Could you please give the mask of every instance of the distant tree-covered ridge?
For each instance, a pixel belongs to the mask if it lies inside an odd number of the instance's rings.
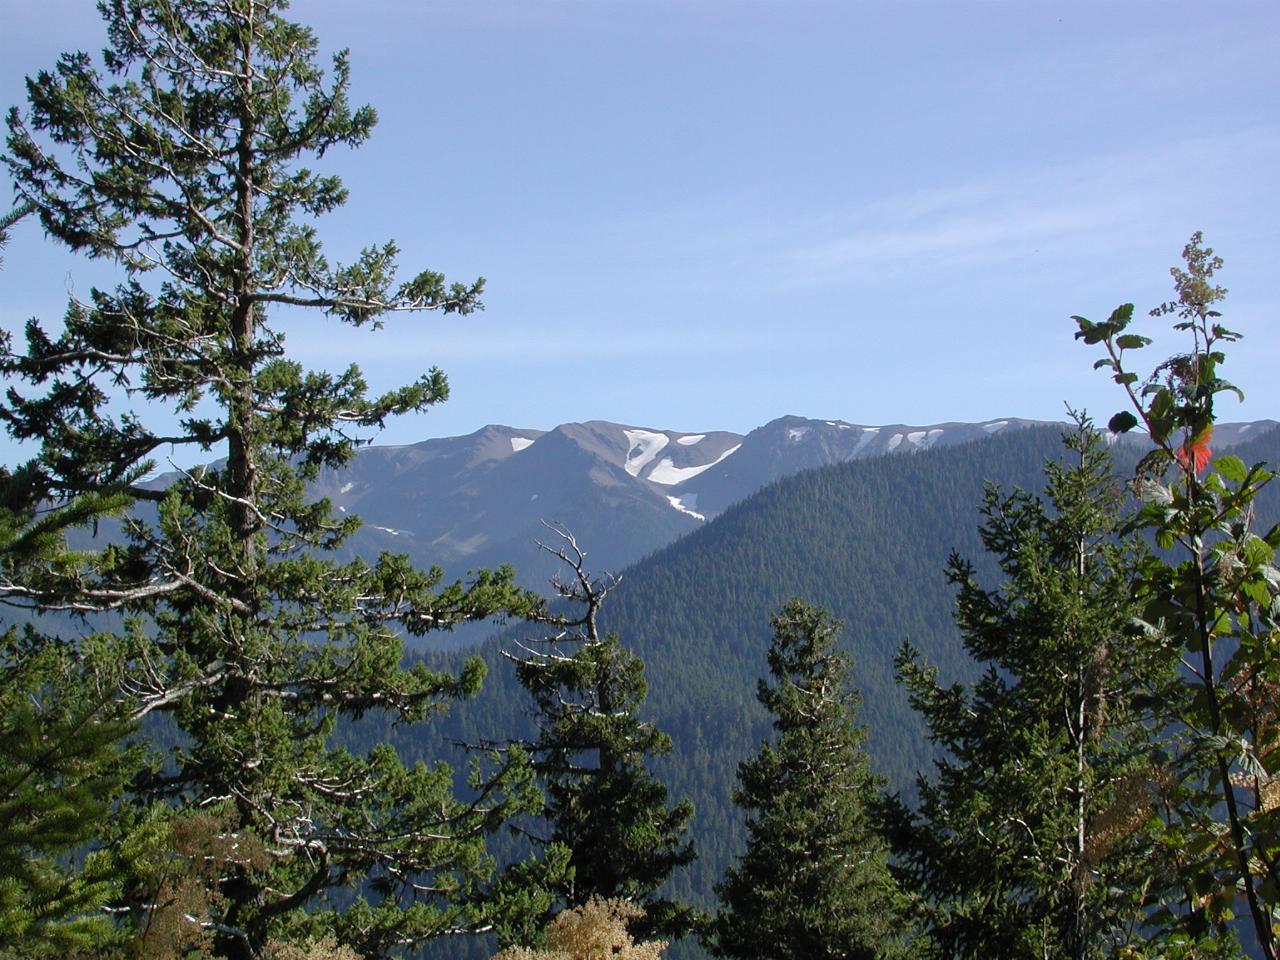
[[[904,457],[837,464],[784,479],[731,508],[713,523],[620,573],[620,582],[600,611],[601,630],[618,632],[644,663],[649,692],[643,714],[672,736],[672,755],[654,764],[674,797],[687,798],[696,806],[691,828],[699,859],[673,875],[671,893],[707,907],[713,903],[712,889],[745,840],[731,801],[737,767],[768,735],[767,717],[754,698],[754,685],[765,653],[769,615],[797,593],[829,608],[846,623],[840,642],[857,663],[851,680],[863,697],[859,718],[866,724],[873,768],[910,802],[917,772],[931,768],[935,755],[924,726],[895,680],[894,655],[906,639],[948,680],[973,681],[980,675],[953,624],[955,593],[945,574],[952,551],[971,560],[977,582],[994,589],[1004,577],[979,535],[987,481],[1036,495],[1044,493],[1044,462],[1067,462],[1063,428],[1044,427]],[[531,729],[515,679],[499,654],[519,633],[481,648],[491,666],[489,682],[476,701],[460,705],[445,721],[450,737],[473,742],[498,730]],[[1280,462],[1280,431],[1270,431],[1232,448],[1244,461]],[[1117,478],[1130,476],[1139,456],[1137,447],[1112,447]],[[1259,524],[1280,516],[1280,497],[1268,486],[1257,499]],[[401,749],[431,755],[432,742],[408,742]],[[673,957],[689,948],[675,943]]]

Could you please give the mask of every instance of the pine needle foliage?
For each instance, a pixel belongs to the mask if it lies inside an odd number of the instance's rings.
[[[0,255],[8,242],[10,229],[34,210],[33,206],[29,203],[23,203],[12,210],[0,215]],[[4,261],[0,259],[0,265]]]
[[[28,81],[28,106],[10,111],[4,166],[50,238],[87,257],[117,263],[125,281],[71,300],[60,327],[30,321],[21,349],[7,333],[0,343],[0,368],[13,384],[0,409],[10,435],[39,444],[39,453],[21,469],[28,501],[71,512],[88,497],[123,497],[133,505],[111,545],[26,565],[0,587],[4,600],[38,611],[123,612],[127,629],[88,641],[85,650],[136,720],[172,724],[174,748],[130,783],[131,808],[115,819],[143,824],[155,807],[214,816],[219,848],[263,849],[265,857],[229,859],[181,918],[219,957],[259,958],[273,938],[333,939],[370,959],[488,924],[471,893],[491,872],[483,836],[536,799],[525,757],[509,752],[489,776],[475,770],[468,799],[454,797],[452,772],[442,765],[407,768],[386,744],[357,755],[333,746],[335,726],[374,710],[414,723],[477,689],[485,671],[477,660],[455,675],[402,667],[402,638],[485,616],[527,613],[537,605],[502,569],[453,584],[394,555],[340,563],[332,554],[359,525],[306,492],[320,469],[347,464],[359,444],[393,415],[428,409],[448,396],[445,376],[434,367],[406,386],[372,396],[359,370],[309,371],[287,356],[280,316],[309,314],[343,338],[408,310],[463,314],[479,308],[482,281],[452,285],[430,270],[398,282],[394,242],[372,244],[345,265],[328,261],[316,223],[347,198],[339,180],[308,167],[332,149],[362,144],[375,124],[374,111],[348,103],[348,56],[340,51],[325,68],[311,30],[283,18],[283,0],[102,0],[107,43],[100,63],[74,52]],[[146,877],[114,914],[147,925]],[[177,472],[166,485],[142,483],[163,450],[172,450]]]
[[[747,815],[748,847],[717,887],[722,906],[711,927],[706,944],[715,955],[739,960],[906,957],[906,901],[889,872],[887,848],[875,814],[883,782],[871,773],[864,747],[865,732],[853,724],[858,697],[849,687],[850,662],[834,648],[840,626],[826,611],[792,599],[773,617],[774,639],[767,655],[771,679],[759,681],[758,698],[772,716],[775,739],[739,766],[739,788],[733,800]]]
[[[132,726],[111,697],[87,676],[71,648],[28,627],[10,629],[0,640],[0,958],[62,957],[114,941],[113,928],[100,908],[121,891],[113,861],[102,852],[90,850],[132,770],[133,753],[123,743]]]
[[[1156,686],[1162,667],[1150,644],[1134,643],[1128,629],[1137,609],[1130,595],[1131,572],[1145,553],[1138,542],[1119,536],[1126,519],[1126,496],[1096,430],[1081,417],[1066,436],[1067,462],[1047,461],[1044,498],[988,487],[983,507],[982,541],[1006,579],[995,589],[980,585],[970,562],[953,553],[947,577],[957,589],[955,617],[965,647],[984,672],[974,684],[944,684],[916,650],[905,644],[897,659],[900,676],[942,755],[932,776],[919,778],[920,808],[900,821],[894,833],[904,881],[922,893],[933,955],[940,957],[1003,958],[1046,956],[1077,959],[1144,955],[1147,894],[1166,882],[1158,855],[1158,771],[1150,757],[1153,728],[1143,696]]]
[[[564,615],[543,618],[553,632],[510,653],[518,680],[536,704],[537,738],[527,746],[546,799],[542,813],[546,830],[532,830],[540,846],[568,851],[568,873],[555,887],[558,900],[568,907],[583,907],[594,901],[628,901],[643,909],[639,931],[679,937],[690,933],[697,916],[692,909],[658,892],[674,871],[695,859],[686,831],[694,809],[688,801],[669,805],[667,787],[648,769],[653,759],[670,753],[671,738],[641,714],[647,692],[643,662],[614,635],[601,636],[598,625],[599,608],[618,581],[608,576],[594,579],[585,568],[586,555],[570,532],[552,527],[559,537],[555,545],[543,547],[557,556],[567,573],[554,581],[556,594],[571,607]]]
[[[0,958],[66,957],[99,950],[119,940],[100,907],[120,892],[118,873],[110,857],[92,848],[140,757],[123,742],[134,726],[111,690],[103,684],[72,642],[28,624],[7,628],[0,640]],[[27,472],[0,468],[0,584],[17,584],[34,565],[65,562],[67,528],[90,523],[119,510],[128,502],[122,495],[87,494],[53,512],[34,498]],[[27,202],[0,219],[0,248],[7,239],[7,230],[34,208]]]

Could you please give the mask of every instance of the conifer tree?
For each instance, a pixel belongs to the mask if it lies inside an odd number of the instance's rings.
[[[1130,352],[1150,346],[1150,338],[1130,332],[1134,304],[1122,304],[1102,323],[1075,316],[1078,338],[1107,352],[1094,366],[1108,369],[1126,394],[1129,406],[1109,421],[1113,432],[1143,427],[1155,448],[1141,465],[1134,485],[1143,503],[1138,521],[1164,552],[1147,557],[1136,578],[1144,634],[1180,672],[1160,693],[1167,725],[1163,733],[1164,808],[1170,846],[1179,850],[1177,885],[1153,897],[1154,919],[1185,940],[1232,941],[1231,917],[1244,917],[1262,958],[1280,957],[1275,927],[1280,913],[1280,642],[1280,575],[1274,557],[1280,545],[1280,524],[1260,536],[1253,528],[1254,499],[1274,475],[1261,463],[1250,467],[1231,454],[1210,460],[1216,401],[1222,393],[1243,394],[1219,374],[1226,359],[1222,347],[1241,338],[1223,324],[1216,306],[1227,292],[1213,280],[1223,261],[1195,233],[1183,250],[1184,266],[1171,268],[1176,298],[1150,311],[1153,316],[1176,316],[1174,330],[1190,336],[1190,349],[1162,362],[1143,380],[1128,368]]]
[[[578,909],[594,899],[628,901],[642,908],[638,931],[680,937],[690,931],[696,914],[689,907],[656,893],[676,869],[694,860],[694,850],[686,835],[693,808],[687,801],[669,807],[666,786],[647,769],[649,759],[670,752],[671,738],[639,714],[647,692],[642,661],[613,635],[600,636],[598,622],[600,606],[617,581],[612,578],[593,579],[585,568],[585,555],[571,533],[555,527],[562,543],[550,549],[566,567],[570,578],[554,580],[557,596],[579,606],[579,614],[545,618],[557,632],[507,657],[515,661],[518,679],[535,701],[538,738],[528,746],[546,798],[542,815],[548,829],[539,842],[568,849],[570,873],[557,891],[564,906]]]
[[[978,584],[971,563],[953,554],[947,577],[958,589],[955,618],[966,649],[984,671],[977,683],[944,685],[910,645],[899,651],[898,672],[942,753],[933,776],[919,778],[920,810],[900,823],[894,836],[906,881],[923,895],[934,955],[949,958],[1095,957],[1143,955],[1146,895],[1166,882],[1149,822],[1156,812],[1150,787],[1155,775],[1149,756],[1152,728],[1139,704],[1164,670],[1149,644],[1135,643],[1127,634],[1136,609],[1130,595],[1130,575],[1143,553],[1138,543],[1118,538],[1126,517],[1123,488],[1112,475],[1110,459],[1088,419],[1064,437],[1069,462],[1046,462],[1046,499],[988,488],[981,537],[1007,580],[994,590]]]
[[[131,725],[71,645],[30,625],[9,627],[0,638],[0,958],[60,957],[100,949],[115,938],[100,905],[120,891],[110,857],[88,851],[128,775],[131,753],[122,742]],[[65,528],[94,521],[124,505],[125,498],[87,495],[58,512],[34,501],[26,475],[0,468],[0,582],[13,583],[30,565],[56,561],[65,549]],[[0,252],[6,245],[10,228],[34,210],[28,202],[0,217]]]
[[[114,862],[101,851],[89,852],[138,758],[122,741],[132,727],[110,690],[105,690],[69,643],[27,625],[10,627],[0,638],[0,958],[60,957],[97,950],[116,938],[100,907],[121,891]],[[60,542],[57,531],[35,519],[31,510],[15,510],[7,501],[0,511],[0,576],[10,578],[34,555],[43,557]],[[0,471],[0,486],[11,493],[8,471]]]
[[[306,494],[319,469],[347,464],[361,440],[392,415],[427,409],[448,395],[444,374],[433,368],[405,387],[372,397],[356,367],[335,373],[307,371],[286,356],[280,311],[310,312],[343,337],[403,310],[464,314],[478,308],[482,282],[450,284],[430,270],[397,283],[395,244],[370,245],[349,265],[331,264],[323,254],[315,222],[347,197],[340,182],[304,165],[336,147],[360,145],[374,127],[373,109],[349,105],[346,53],[324,70],[312,32],[281,17],[284,0],[102,0],[108,38],[101,69],[84,53],[70,54],[28,82],[29,107],[9,112],[6,165],[22,204],[31,204],[48,236],[87,257],[116,262],[126,275],[120,286],[71,300],[60,329],[29,322],[21,351],[7,334],[0,346],[0,369],[15,383],[0,410],[11,436],[40,443],[40,452],[22,471],[28,501],[68,512],[89,497],[125,497],[134,504],[119,540],[93,553],[67,553],[13,571],[0,587],[4,599],[42,611],[121,611],[129,617],[123,632],[89,639],[81,650],[118,689],[132,720],[166,718],[179,731],[167,756],[130,782],[132,804],[111,821],[145,823],[158,810],[196,811],[216,827],[222,867],[179,920],[203,933],[218,957],[258,958],[271,940],[299,934],[377,957],[485,923],[469,893],[489,869],[483,834],[532,801],[530,773],[518,752],[507,754],[498,779],[475,780],[469,800],[454,799],[451,771],[442,766],[407,769],[388,745],[355,756],[330,744],[335,725],[374,709],[412,723],[477,688],[484,670],[476,660],[457,677],[401,667],[402,637],[505,611],[523,614],[535,605],[504,570],[452,585],[396,556],[340,564],[327,555],[359,526]],[[174,449],[177,477],[163,487],[141,483],[162,449]],[[148,922],[144,876],[117,910]]]
[[[839,626],[826,611],[793,599],[773,618],[774,638],[768,654],[771,681],[760,680],[757,697],[772,715],[776,741],[763,745],[758,755],[741,763],[735,803],[748,814],[746,850],[717,887],[722,906],[707,936],[707,945],[717,956],[754,960],[910,957],[904,941],[906,901],[889,873],[887,849],[874,814],[883,782],[871,774],[863,743],[866,733],[853,725],[858,696],[848,687],[850,662],[834,649]]]

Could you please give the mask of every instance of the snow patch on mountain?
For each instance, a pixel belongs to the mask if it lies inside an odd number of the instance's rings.
[[[741,443],[727,450],[716,459],[706,464],[689,467],[675,467],[671,458],[663,458],[652,470],[647,477],[650,481],[665,485],[675,485],[693,478],[721,462],[734,453],[740,448]]]
[[[535,440],[521,437],[511,437],[510,440],[513,452],[520,452],[533,444]]]
[[[705,438],[706,434],[698,434],[696,435],[690,435],[678,438],[676,441],[678,444],[687,446],[696,444]]]
[[[851,429],[852,425],[846,423],[835,421],[823,421],[829,426],[842,430],[847,429]]]
[[[899,433],[894,435],[890,440],[887,446],[887,450],[892,451],[896,449],[903,441],[904,435]]]
[[[1000,420],[987,423],[981,425],[984,432],[989,434],[993,434],[1008,426],[1009,421],[1005,420]]]
[[[942,436],[945,431],[940,428],[936,428],[926,431],[913,431],[907,434],[907,441],[912,445],[920,449],[928,449]]]
[[[671,506],[680,512],[691,516],[700,521],[705,521],[705,516],[697,512],[693,509],[696,505],[697,494],[687,494],[682,497],[672,496],[668,496],[667,499]]]
[[[788,439],[793,442],[799,441],[813,429],[807,426],[795,427],[788,428],[787,433]]]
[[[668,444],[669,438],[664,434],[645,430],[629,429],[623,431],[630,444],[624,468],[630,475],[638,477],[640,473]]]
[[[849,455],[848,459],[853,459],[879,434],[879,428],[873,427],[862,427],[862,433],[853,450]]]

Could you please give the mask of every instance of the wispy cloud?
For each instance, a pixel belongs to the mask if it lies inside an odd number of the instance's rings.
[[[700,232],[692,230],[686,252],[704,262],[732,257],[740,274],[760,273],[777,281],[803,286],[920,272],[923,263],[930,273],[953,266],[1008,262],[1035,252],[1058,255],[1085,244],[1092,255],[1150,237],[1167,247],[1166,223],[1181,231],[1187,217],[1203,211],[1221,218],[1247,214],[1263,187],[1257,171],[1267,169],[1280,149],[1280,127],[1261,127],[1231,135],[1191,139],[1157,148],[1111,152],[1038,169],[1006,172],[975,180],[889,196],[817,216],[780,221],[722,224]]]
[[[775,327],[733,319],[750,313],[755,303],[796,292],[791,311],[798,322],[821,300],[844,316],[851,287],[883,301],[930,287],[937,293],[980,274],[988,287],[1033,286],[1043,292],[1064,277],[1080,277],[1110,262],[1120,268],[1140,254],[1166,266],[1190,230],[1205,226],[1215,243],[1222,237],[1213,219],[1255,222],[1265,184],[1257,175],[1280,150],[1280,127],[1261,127],[1233,135],[1188,139],[1156,149],[1131,149],[880,197],[811,216],[762,217],[749,202],[712,209],[655,210],[643,223],[618,221],[570,239],[547,255],[563,270],[568,263],[583,274],[570,302],[547,290],[543,261],[495,286],[485,315],[456,323],[440,318],[394,320],[395,337],[370,339],[359,346],[363,363],[392,363],[414,354],[431,363],[582,360],[609,361],[643,357],[740,353],[769,349]],[[329,363],[347,352],[356,333],[337,330],[331,342],[310,335],[290,341],[312,363]],[[598,287],[592,278],[591,257],[608,264]],[[709,292],[717,306],[706,310],[705,301],[685,292],[695,287]],[[1158,270],[1151,279],[1163,287]]]

